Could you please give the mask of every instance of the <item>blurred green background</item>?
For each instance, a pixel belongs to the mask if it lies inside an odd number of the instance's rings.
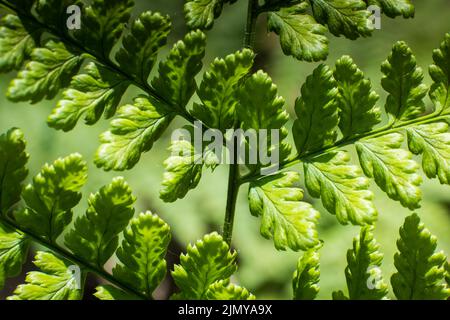
[[[85,210],[87,196],[118,175],[124,176],[131,186],[138,199],[135,211],[150,210],[158,214],[171,225],[174,237],[168,256],[171,263],[177,262],[180,250],[206,233],[215,230],[220,230],[226,201],[227,167],[220,165],[212,175],[206,171],[197,189],[189,193],[187,197],[172,204],[165,204],[157,197],[163,172],[162,162],[170,154],[167,150],[171,129],[157,142],[149,153],[145,154],[133,170],[119,173],[102,171],[93,165],[93,156],[99,144],[98,135],[108,128],[108,120],[102,120],[91,128],[80,122],[76,129],[68,133],[58,132],[46,126],[46,117],[57,102],[48,101],[33,105],[27,103],[13,104],[6,99],[4,94],[13,74],[0,76],[0,125],[3,133],[10,127],[21,127],[28,141],[30,176],[36,174],[44,163],[74,152],[80,152],[89,163],[89,182],[84,188],[84,197],[75,211],[79,214]],[[450,0],[433,0],[428,1],[416,1],[416,18],[407,20],[382,18],[382,29],[375,31],[372,37],[355,41],[331,37],[329,58],[326,63],[333,65],[335,60],[345,54],[350,55],[370,79],[381,98],[378,105],[384,104],[385,95],[380,86],[380,63],[387,58],[394,41],[405,40],[415,53],[419,65],[426,71],[431,61],[431,51],[439,45],[445,33],[450,31]],[[247,186],[242,186],[238,201],[234,234],[234,245],[238,250],[240,268],[234,280],[247,287],[260,298],[291,299],[291,277],[301,253],[276,252],[271,241],[263,239],[259,233],[260,221],[250,215],[246,197]],[[265,17],[261,16],[258,25],[258,34],[256,46],[258,66],[270,74],[278,86],[280,94],[286,98],[286,107],[293,117],[293,105],[305,78],[317,64],[297,61],[282,54],[277,36],[266,33]],[[321,210],[320,237],[325,242],[321,252],[321,290],[319,298],[331,299],[331,291],[345,288],[344,269],[346,265],[346,250],[352,246],[352,239],[358,232],[358,227],[338,225],[335,218],[321,208],[320,201],[309,199]],[[439,238],[439,248],[450,254],[450,186],[440,186],[439,181],[424,179],[422,208],[417,211],[428,228]],[[241,48],[244,31],[246,0],[241,0],[232,6],[226,6],[222,15],[208,35],[206,67],[215,56],[222,57]],[[398,229],[409,212],[394,201],[390,200],[373,184],[372,188],[376,196],[375,201],[380,213],[376,231],[376,235],[384,255],[383,272],[386,279],[394,272],[393,259]],[[170,39],[169,47],[186,32],[182,10],[184,0],[137,0],[134,16],[143,10],[157,10],[171,15],[174,26]],[[165,298],[173,289],[173,284],[168,280],[158,289],[157,298]],[[131,88],[123,98],[123,103],[128,103],[139,92]],[[21,280],[22,276],[8,282],[9,291]],[[176,129],[185,123],[178,118],[170,128]],[[92,286],[101,280],[90,278]],[[431,83],[428,73],[425,82]],[[166,52],[162,52],[159,57],[164,57]],[[33,267],[28,265],[25,270]]]

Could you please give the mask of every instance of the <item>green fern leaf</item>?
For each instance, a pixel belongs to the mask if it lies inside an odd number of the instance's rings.
[[[373,227],[362,227],[358,237],[354,238],[353,243],[353,248],[347,251],[347,259],[348,265],[345,270],[345,273],[350,300],[378,300],[385,299],[388,292],[388,288],[382,277],[380,268],[383,256],[379,251],[379,245],[375,240],[373,234]]]
[[[206,293],[205,298],[208,300],[255,300],[255,296],[251,294],[248,290],[244,288],[231,283],[227,280],[220,280],[210,285]]]
[[[434,82],[430,89],[430,96],[435,105],[437,112],[445,112],[446,114],[450,113],[450,43],[450,33],[447,33],[443,42],[441,43],[440,48],[433,51],[433,56],[434,64],[429,67],[429,72]]]
[[[134,296],[119,289],[113,286],[109,285],[103,285],[97,287],[95,292],[94,295],[96,297],[100,300],[142,300],[138,297]]]
[[[14,70],[20,69],[24,63],[30,56],[40,35],[40,29],[34,26],[26,25],[15,15],[10,14],[3,17],[0,21],[0,73],[5,73]],[[35,30],[31,30],[32,26]]]
[[[65,227],[71,222],[73,213],[72,208],[76,206],[81,198],[80,190],[87,180],[87,164],[79,154],[73,154],[65,158],[58,159],[51,165],[45,164],[39,174],[34,177],[32,183],[27,186],[23,191],[22,196],[26,204],[26,209],[15,212],[15,218],[19,224],[34,234],[54,243]]]
[[[7,95],[10,100],[15,102],[20,101],[30,101],[35,104],[45,98],[50,99],[54,98],[60,89],[68,86],[72,77],[78,72],[84,58],[78,54],[71,48],[61,42],[56,42],[51,40],[46,43],[44,47],[34,49],[31,54],[31,61],[26,64],[25,69],[19,72],[18,77],[12,81],[8,89]]]
[[[134,213],[133,205],[136,198],[132,195],[129,187],[121,177],[113,179],[111,184],[103,187],[95,194],[90,195],[88,202],[89,206],[85,215],[78,218],[75,222],[74,228],[65,236],[65,244],[75,255],[88,261],[93,265],[101,268],[115,251],[118,245],[118,234],[124,230]]]
[[[373,202],[373,194],[369,189],[369,180],[364,176],[358,167],[350,164],[350,157],[346,151],[340,151],[330,154],[326,154],[304,162],[305,178],[306,186],[311,196],[318,198],[320,197],[325,208],[338,219],[341,224],[346,224],[349,222],[356,225],[372,224],[377,219],[377,211]]]
[[[168,16],[163,16],[159,13],[153,13],[148,11],[141,14],[136,20],[132,22],[129,33],[124,37],[122,46],[117,53],[115,57],[123,71],[127,72],[130,75],[136,76],[145,85],[149,75],[155,63],[159,49],[166,44],[168,35],[170,31],[171,24]]]
[[[86,113],[85,118],[85,123],[89,125],[95,124],[104,113],[105,118],[109,118],[114,115],[122,97],[129,85],[129,81],[110,69],[91,62],[85,68],[86,73],[75,76],[72,80],[69,88],[63,92],[63,99],[59,101],[56,107],[52,112],[47,121],[49,126],[53,128],[68,131],[72,130],[81,116]]]
[[[160,198],[166,202],[173,202],[184,197],[188,191],[196,187],[200,181],[202,175],[203,161],[200,161],[203,154],[197,154],[192,139],[172,140],[169,149],[171,156],[164,161],[165,172],[163,177],[162,186],[160,192]],[[193,127],[189,126],[186,129],[191,133],[194,131]]]
[[[280,161],[285,160],[290,153],[291,147],[285,140],[288,134],[288,132],[285,126],[289,118],[288,114],[284,108],[285,100],[280,96],[278,96],[277,87],[273,83],[269,75],[260,70],[247,79],[244,84],[240,88],[238,95],[239,103],[236,110],[238,120],[241,120],[241,128],[246,131],[253,130],[257,132],[262,129],[268,130],[266,142],[261,137],[257,137],[259,149],[265,143],[266,150],[268,154],[277,153]],[[260,155],[262,150],[258,150],[257,161],[258,166],[262,166],[267,165]],[[279,141],[272,141],[272,137],[271,130],[279,130]]]
[[[22,188],[22,184],[28,173],[26,166],[28,159],[28,155],[25,150],[25,142],[22,131],[13,127],[7,133],[0,135],[0,211],[0,215],[6,215],[11,208],[15,204],[20,200]]]
[[[332,299],[335,300],[349,300],[345,295],[343,292],[344,291],[338,290],[340,291],[336,291],[332,292]]]
[[[255,216],[262,216],[260,232],[266,239],[273,239],[275,247],[279,250],[285,250],[289,248],[295,251],[300,250],[306,250],[318,244],[318,237],[316,228],[316,224],[319,218],[319,213],[308,203],[301,201],[303,198],[303,190],[298,187],[300,180],[299,174],[295,172],[288,172],[266,177],[250,183],[248,199],[249,200],[250,212]]]
[[[100,136],[100,140],[102,144],[97,151],[95,161],[96,165],[106,170],[120,170],[131,169],[139,160],[142,153],[146,152],[152,148],[153,144],[162,134],[171,122],[175,115],[167,106],[148,96],[138,96],[132,105],[126,105],[119,108],[116,116],[111,122],[111,129]]]
[[[8,227],[0,223],[0,290],[2,289],[7,278],[14,277],[20,274],[23,265],[26,260],[29,246],[29,241],[27,237],[21,233],[12,230]]]
[[[55,30],[65,30],[66,26],[66,9],[74,2],[70,0],[38,0],[32,1],[20,0],[17,5],[25,4],[25,8],[30,12],[33,7],[33,2],[35,3],[34,8],[37,16],[41,22]],[[21,6],[17,8],[22,9]]]
[[[140,292],[149,297],[164,278],[166,274],[166,263],[164,257],[171,238],[169,226],[157,216],[150,212],[146,212],[131,220],[130,225],[124,233],[124,239],[116,254],[120,262],[113,270],[113,276],[123,281]]]
[[[158,76],[152,80],[152,85],[157,93],[176,106],[184,108],[194,93],[197,86],[195,81],[195,77],[200,71],[203,65],[202,60],[205,54],[206,40],[205,34],[198,30],[187,34],[184,39],[177,42],[170,51],[167,58],[159,64]]]
[[[297,264],[297,268],[293,276],[292,286],[293,285],[294,300],[314,300],[318,294],[319,290],[320,268],[318,248],[306,251],[303,255],[299,260]]]
[[[254,54],[250,49],[244,49],[228,56],[223,59],[216,58],[211,64],[209,69],[205,74],[199,89],[197,93],[200,98],[202,103],[194,103],[192,114],[210,128],[216,128],[223,131],[234,127],[236,107],[238,103],[237,94],[240,83],[242,79],[250,70],[253,64]]]
[[[292,129],[297,150],[300,155],[312,152],[333,144],[337,138],[338,114],[338,90],[334,79],[332,70],[327,66],[322,64],[313,71],[312,75],[308,76],[301,89],[301,96],[296,100],[295,109],[298,118],[295,121]]]
[[[239,98],[240,106],[237,110],[238,119],[242,121],[242,128],[246,130],[249,129],[282,129],[288,120],[287,112],[283,108],[285,102],[283,98],[277,95],[277,88],[273,83],[269,75],[261,71],[259,71],[246,80],[245,85],[240,88]]]
[[[394,263],[398,272],[393,275],[391,279],[391,283],[396,297],[400,300],[429,300],[448,299],[450,296],[450,289],[444,283],[445,279],[445,266],[447,259],[443,252],[435,252],[437,245],[437,239],[425,227],[421,222],[418,214],[413,214],[405,219],[404,225],[400,228],[400,239],[396,242],[399,252],[394,255]]]
[[[323,25],[317,23],[311,15],[305,14],[308,4],[305,2],[289,8],[283,8],[277,12],[268,12],[268,30],[274,32],[280,36],[280,42],[284,54],[292,56],[299,60],[312,61],[316,61],[325,60],[328,54],[328,38],[324,35],[327,30]]]
[[[373,30],[373,26],[369,18],[370,14],[366,9],[366,5],[364,1],[360,0],[310,0],[314,16],[319,23],[327,25],[329,30],[333,35],[338,36],[343,35],[348,38],[353,40],[361,36],[365,37],[370,36]]]
[[[81,15],[82,19],[81,23],[83,27],[73,32],[74,37],[85,47],[99,55],[104,59],[109,60],[109,56],[113,47],[121,36],[122,32],[129,20],[131,11],[134,4],[133,0],[110,0],[106,2],[102,0],[93,0],[89,6],[85,6]],[[68,7],[65,5],[64,10]]]
[[[184,10],[187,26],[191,29],[211,29],[213,25],[215,19],[221,14],[224,0],[187,0],[184,6]]]
[[[417,66],[415,58],[406,43],[402,42],[397,42],[394,46],[392,52],[386,61],[382,64],[381,69],[384,75],[382,79],[382,86],[389,94],[387,98],[385,107],[387,112],[390,116],[390,122],[391,124],[412,119],[417,117],[425,112],[425,106],[423,99],[426,95],[428,90],[426,85],[422,83],[423,77],[423,73],[421,68]]]
[[[197,241],[194,246],[189,245],[187,249],[187,253],[180,256],[180,265],[175,265],[172,275],[174,280],[181,292],[180,297],[193,300],[204,299],[209,287],[217,281],[228,279],[236,270],[236,253],[229,252],[229,247],[223,240],[221,236],[214,232],[204,236],[202,240]]]
[[[444,122],[436,122],[438,123],[426,124],[413,127],[407,129],[409,150],[416,155],[422,154],[422,168],[429,179],[437,177],[442,184],[450,184],[450,140],[449,125]]]
[[[372,90],[370,81],[364,78],[364,74],[357,66],[349,56],[342,56],[336,63],[336,68],[334,74],[339,90],[339,114],[340,118],[339,125],[344,138],[371,131],[375,125],[379,124],[381,120],[381,111],[375,105],[379,98],[378,94]]]
[[[389,17],[394,18],[398,16],[402,16],[405,18],[410,18],[414,17],[415,11],[414,6],[411,2],[411,0],[366,0],[369,5],[376,5],[380,7],[385,15]]]
[[[422,195],[419,187],[423,179],[418,172],[419,166],[412,158],[412,154],[408,151],[401,149],[404,138],[400,133],[391,133],[378,137],[360,141],[356,143],[356,147],[359,157],[361,165],[366,176],[374,179],[378,186],[392,199],[400,202],[403,206],[412,210],[420,207],[420,203]]]
[[[81,300],[82,296],[82,291],[79,286],[82,279],[77,279],[70,268],[71,264],[62,260],[50,253],[38,251],[36,255],[34,263],[42,272],[37,271],[29,272],[25,280],[27,284],[19,285],[14,292],[13,296],[8,297],[9,300]]]

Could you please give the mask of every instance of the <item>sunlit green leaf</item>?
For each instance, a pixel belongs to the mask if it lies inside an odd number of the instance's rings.
[[[296,101],[295,110],[298,119],[294,122],[293,131],[294,138],[298,153],[303,154],[315,151],[334,143],[337,136],[338,120],[338,90],[334,79],[332,70],[327,66],[322,64],[313,71],[312,75],[308,76],[301,89],[301,95]]]
[[[287,248],[294,250],[305,250],[318,244],[318,237],[316,228],[316,224],[319,218],[319,213],[308,203],[302,201],[304,192],[298,185],[300,181],[300,175],[295,172],[288,172],[266,177],[251,183],[249,189],[249,204],[252,215],[262,217],[260,232],[266,239],[273,239],[275,247],[279,250],[284,250]]]
[[[247,79],[244,85],[240,88],[238,96],[239,103],[236,112],[238,120],[241,122],[241,128],[246,131],[252,131],[256,133],[266,132],[267,138],[260,134],[257,135],[258,150],[255,150],[255,145],[250,144],[250,153],[257,151],[256,162],[257,166],[272,165],[276,164],[270,162],[277,159],[272,159],[272,155],[276,155],[280,162],[290,154],[291,146],[284,140],[287,136],[288,132],[285,126],[289,117],[284,107],[285,101],[278,93],[277,87],[272,81],[269,75],[260,70]],[[279,135],[277,141],[272,141],[272,131],[274,131]],[[263,159],[262,154],[266,154],[271,157],[268,164],[267,159]],[[254,164],[247,161],[246,163]]]
[[[418,171],[420,166],[412,159],[412,155],[408,150],[401,149],[404,139],[402,135],[398,133],[391,133],[378,137],[360,141],[356,143],[356,147],[359,157],[361,165],[366,176],[373,178],[378,185],[391,199],[399,201],[403,206],[412,210],[419,207],[422,195],[421,190],[419,189],[422,179]]]
[[[140,298],[127,293],[113,286],[109,285],[103,285],[97,287],[94,296],[100,300],[141,300]]]
[[[255,296],[251,294],[248,290],[244,288],[231,283],[227,280],[220,280],[209,286],[209,287],[206,293],[206,299],[209,300],[255,300]]]
[[[188,244],[187,253],[180,256],[180,264],[175,266],[172,276],[176,284],[181,291],[180,296],[185,299],[204,299],[210,285],[217,281],[228,279],[236,270],[236,252],[230,252],[227,244],[223,241],[221,236],[214,232],[204,236],[202,240],[197,241],[194,246]]]
[[[85,113],[85,123],[89,125],[95,124],[104,113],[104,118],[109,118],[114,115],[122,97],[129,85],[129,81],[121,75],[110,69],[91,62],[85,68],[86,73],[75,76],[71,82],[70,87],[63,92],[63,99],[59,101],[56,107],[52,112],[47,121],[49,126],[58,129],[66,131],[72,130],[81,116]]]
[[[140,292],[149,297],[164,278],[166,274],[166,262],[164,259],[171,238],[169,226],[157,216],[149,212],[142,213],[136,218],[132,219],[129,226],[124,233],[124,239],[121,244],[121,247],[117,250],[116,254],[120,262],[113,270],[113,275],[118,279],[123,281],[130,286]]]
[[[364,74],[357,66],[349,56],[342,56],[336,63],[336,68],[334,74],[339,90],[339,102],[340,116],[339,127],[344,137],[345,138],[362,133],[371,131],[381,120],[381,111],[375,105],[379,98],[378,94],[372,90],[370,81],[364,78]]]
[[[311,249],[305,252],[302,257],[298,261],[297,268],[294,274],[292,284],[293,286],[294,300],[311,300],[315,299],[319,291],[320,268],[318,248],[314,249]]]
[[[28,173],[26,166],[28,159],[28,155],[25,150],[25,145],[26,145],[22,131],[13,127],[4,134],[0,135],[0,216],[5,215],[12,206],[20,200],[22,188],[22,184]]]
[[[401,15],[405,18],[410,18],[414,17],[415,10],[411,0],[366,0],[369,5],[376,5],[381,8],[383,13],[389,17],[394,18]]]
[[[377,211],[373,202],[373,194],[369,189],[369,180],[364,176],[358,167],[350,164],[350,157],[346,151],[340,151],[329,154],[325,154],[307,161],[304,164],[306,186],[310,194],[314,197],[318,198],[320,197],[325,208],[332,214],[334,214],[340,223],[345,224],[349,222],[358,225],[371,224],[377,219]]]
[[[36,255],[34,263],[41,271],[33,271],[28,273],[25,280],[27,284],[19,285],[14,292],[13,296],[7,298],[11,300],[81,300],[82,296],[82,290],[79,286],[84,284],[81,278],[76,278],[83,276],[74,272],[71,268],[72,264],[61,260],[51,253],[38,251]]]
[[[395,254],[394,261],[395,266],[398,272],[392,276],[391,281],[395,296],[400,300],[429,300],[448,299],[450,296],[450,289],[446,287],[444,280],[446,271],[444,266],[447,262],[447,258],[442,251],[436,252],[437,240],[423,224],[417,214],[413,214],[405,219],[404,225],[400,228],[400,239],[396,242],[399,252]]]
[[[131,11],[134,3],[133,0],[108,0],[107,2],[102,0],[92,0],[89,5],[84,5],[81,14],[81,22],[82,28],[73,32],[75,38],[86,48],[103,58],[109,60],[109,56],[113,47],[121,35],[130,18]],[[66,6],[64,10],[68,7]]]
[[[179,108],[184,108],[194,93],[196,89],[195,75],[199,73],[202,67],[202,60],[205,54],[206,40],[205,34],[198,30],[187,34],[184,39],[177,42],[170,51],[166,59],[159,64],[158,76],[152,80],[152,85],[159,94]]]
[[[343,35],[348,38],[353,40],[361,36],[365,37],[370,36],[373,30],[373,26],[370,20],[370,13],[366,9],[366,3],[361,0],[310,0],[314,16],[319,23],[327,25],[329,30],[333,35],[338,36]]]
[[[168,126],[175,115],[167,106],[148,96],[140,96],[135,99],[133,104],[126,105],[119,108],[116,116],[111,122],[111,128],[100,136],[101,145],[98,150],[95,159],[96,165],[106,170],[120,170],[131,169],[139,160],[142,153],[146,152],[152,148],[153,144],[161,135]]]
[[[224,0],[187,0],[184,6],[185,18],[186,18],[187,26],[191,29],[208,29],[212,28],[215,19],[221,14]]]
[[[29,246],[29,239],[23,234],[13,230],[0,222],[0,290],[3,288],[6,278],[18,276],[26,259]]]
[[[283,52],[287,55],[291,55],[299,60],[312,61],[318,61],[326,59],[328,52],[328,39],[325,35],[326,29],[323,25],[317,23],[314,18],[306,13],[307,3],[305,2],[289,8],[284,8],[277,11],[268,13],[268,30],[277,33],[280,37],[280,41]]]
[[[184,197],[188,191],[195,188],[200,181],[202,175],[203,161],[203,154],[197,154],[192,138],[193,127],[187,127],[187,133],[189,133],[190,137],[183,137],[182,139],[172,140],[169,149],[170,155],[164,162],[165,171],[160,192],[160,198],[166,202],[173,202]],[[203,150],[198,151],[203,152]]]
[[[350,300],[380,300],[386,298],[388,291],[388,287],[384,280],[380,269],[383,256],[379,251],[379,245],[375,240],[373,234],[373,227],[362,227],[358,237],[354,238],[353,243],[353,248],[347,251],[347,266],[345,270],[348,291]]]
[[[239,86],[242,79],[250,70],[253,64],[254,53],[248,49],[244,49],[228,56],[223,59],[216,58],[211,64],[208,71],[205,74],[199,89],[197,93],[201,100],[201,103],[194,103],[192,114],[210,128],[215,128],[223,131],[233,128],[235,122],[235,118],[236,107],[238,103],[237,96]]]
[[[40,34],[40,30],[34,26],[25,26],[18,16],[10,14],[3,17],[0,21],[0,73],[7,72],[21,68],[24,63],[30,56],[32,51],[35,47],[36,43],[36,38],[38,38]],[[32,27],[36,28],[33,30],[28,30]]]
[[[167,40],[171,25],[168,16],[163,16],[159,13],[153,13],[149,11],[142,13],[137,19],[132,22],[129,32],[122,41],[122,46],[117,53],[115,57],[123,71],[127,72],[130,75],[137,77],[141,83],[146,84],[149,75],[155,63],[159,49],[165,45]]]
[[[27,63],[25,67],[11,83],[8,89],[7,95],[10,100],[15,102],[20,101],[30,101],[35,104],[43,99],[51,99],[55,97],[59,90],[68,86],[72,78],[78,71],[84,58],[71,48],[63,43],[50,40],[41,48],[35,48],[31,53],[31,61]]]
[[[382,79],[382,86],[389,94],[387,98],[385,107],[387,112],[390,116],[390,122],[395,123],[401,121],[405,121],[416,117],[425,112],[425,105],[423,101],[428,89],[426,85],[422,83],[423,77],[423,73],[421,68],[417,66],[415,58],[406,43],[402,42],[397,42],[394,46],[392,52],[386,61],[382,64],[381,69],[384,75]]]
[[[112,183],[103,187],[96,193],[90,195],[88,202],[89,206],[85,214],[76,219],[74,226],[70,232],[65,237],[65,244],[74,254],[88,262],[94,266],[101,268],[116,250],[119,241],[118,236],[121,231],[124,230],[134,213],[133,205],[135,201],[135,197],[131,193],[130,188],[122,178],[114,178]]]
[[[440,48],[433,51],[433,58],[434,64],[429,67],[429,72],[434,82],[430,89],[430,96],[434,103],[437,111],[438,112],[444,111],[446,113],[450,113],[450,42],[450,33],[447,33],[443,42],[441,43]]]
[[[73,154],[65,158],[59,158],[52,165],[47,164],[43,166],[40,173],[34,177],[32,183],[25,187],[22,196],[25,202],[26,206],[24,210],[16,211],[15,216],[17,222],[35,235],[42,237],[51,242],[55,242],[57,238],[71,221],[73,213],[72,209],[77,205],[81,198],[81,194],[79,191],[86,181],[87,177],[87,164],[79,154]]]
[[[450,184],[450,138],[449,125],[444,122],[438,122],[436,123],[420,125],[413,127],[407,129],[409,149],[415,154],[422,154],[422,166],[424,171],[428,178],[433,178],[438,177],[440,182],[443,184]]]

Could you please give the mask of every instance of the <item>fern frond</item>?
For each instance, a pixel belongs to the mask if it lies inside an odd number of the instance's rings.
[[[82,296],[82,290],[77,281],[70,267],[70,263],[63,260],[48,252],[39,251],[36,255],[34,263],[41,271],[35,271],[28,273],[25,280],[27,284],[19,285],[14,292],[13,296],[8,297],[9,300],[81,300]],[[81,283],[84,284],[84,276],[82,276]]]
[[[348,265],[345,270],[349,299],[354,300],[378,300],[386,298],[388,291],[387,285],[383,279],[382,272],[380,268],[383,256],[379,251],[379,245],[375,240],[373,234],[373,227],[362,227],[359,236],[353,240],[353,248],[347,251],[347,259]],[[333,293],[333,298],[336,300],[346,299],[343,291]]]
[[[294,299],[297,300],[313,300],[317,295],[319,291],[320,268],[318,248],[306,251],[303,255],[298,261],[296,270],[294,274],[292,283],[293,287]]]
[[[399,252],[395,254],[394,261],[397,272],[391,277],[391,283],[396,297],[400,300],[427,300],[448,299],[450,296],[450,289],[443,283],[446,275],[445,266],[447,262],[447,258],[442,251],[436,252],[437,240],[424,225],[417,214],[413,214],[405,219],[404,225],[400,228],[400,239],[396,242]]]

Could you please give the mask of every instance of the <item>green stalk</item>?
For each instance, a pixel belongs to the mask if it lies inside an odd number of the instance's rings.
[[[231,247],[233,229],[234,223],[236,203],[240,185],[241,185],[240,181],[239,166],[237,163],[239,147],[236,140],[233,144],[233,160],[234,160],[230,166],[228,181],[227,204],[226,203],[225,217],[223,227],[223,237],[225,242]],[[253,50],[255,38],[256,22],[258,14],[258,0],[248,0],[247,18],[244,41],[244,47]]]

